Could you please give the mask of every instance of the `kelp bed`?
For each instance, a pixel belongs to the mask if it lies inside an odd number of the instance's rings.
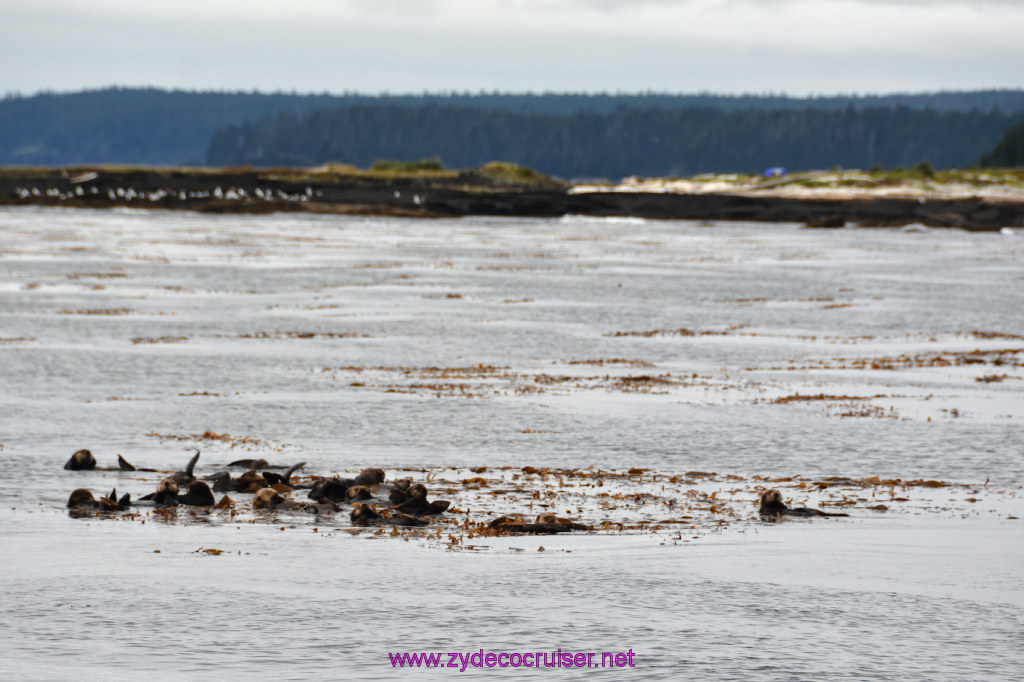
[[[843,523],[873,519],[882,514],[936,514],[951,517],[994,515],[1016,521],[1011,509],[1020,491],[993,489],[985,483],[970,484],[914,479],[740,475],[701,471],[673,472],[639,468],[621,469],[579,468],[481,467],[464,468],[420,468],[388,469],[386,482],[371,488],[374,498],[365,502],[387,515],[390,482],[407,477],[428,487],[430,498],[452,501],[446,513],[429,517],[429,525],[418,527],[357,527],[350,519],[351,505],[342,503],[334,513],[254,509],[250,493],[232,493],[216,507],[135,507],[123,512],[72,511],[75,517],[100,518],[145,524],[210,524],[241,529],[244,524],[277,527],[282,531],[306,531],[423,541],[430,546],[462,550],[489,550],[491,538],[519,534],[490,524],[503,516],[518,524],[532,524],[540,514],[554,514],[559,520],[585,525],[587,529],[573,532],[595,536],[650,535],[667,544],[686,543],[712,533],[743,532],[758,524],[780,522],[775,518],[758,516],[758,498],[766,489],[779,489],[787,503],[849,513],[849,519],[822,519],[820,523]],[[121,472],[117,478],[123,492],[151,491],[164,473]],[[303,502],[316,475],[292,477],[293,489],[283,495]],[[356,472],[330,472],[343,478]],[[141,484],[125,487],[126,479]]]

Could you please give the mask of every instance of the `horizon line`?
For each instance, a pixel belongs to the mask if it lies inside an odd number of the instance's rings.
[[[101,86],[87,86],[77,89],[61,89],[41,88],[28,94],[15,90],[8,90],[0,97],[0,101],[15,99],[27,99],[44,96],[61,96],[112,91],[159,91],[171,93],[317,97],[409,98],[424,97],[517,97],[569,96],[590,97],[692,97],[696,96],[739,99],[744,98],[810,100],[831,99],[863,99],[910,96],[999,93],[1024,93],[1024,87],[982,87],[974,89],[962,89],[956,88],[918,91],[900,90],[885,92],[868,92],[792,94],[782,91],[767,90],[760,92],[721,92],[708,90],[688,91],[655,90],[650,88],[643,90],[524,90],[448,89],[393,92],[385,89],[374,93],[355,90],[342,90],[300,91],[294,88],[290,90],[192,88],[174,86],[109,84]]]

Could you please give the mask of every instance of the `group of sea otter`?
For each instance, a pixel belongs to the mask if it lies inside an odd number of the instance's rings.
[[[139,502],[161,507],[183,505],[205,507],[224,507],[233,503],[226,495],[217,503],[213,492],[253,493],[253,509],[299,511],[317,514],[341,511],[338,503],[351,503],[350,520],[357,526],[423,526],[430,522],[424,517],[442,514],[450,505],[449,501],[427,501],[427,487],[404,478],[385,485],[385,472],[378,468],[366,468],[353,479],[320,477],[307,484],[293,484],[290,477],[306,463],[298,463],[277,474],[265,459],[244,459],[231,462],[228,467],[242,467],[247,470],[235,479],[225,470],[198,479],[193,472],[200,455],[198,449],[184,470],[175,472],[158,483],[156,491],[140,498]],[[548,513],[539,515],[535,523],[524,523],[520,519],[503,516],[492,521],[488,526],[501,532],[524,533],[551,533],[590,529],[584,525]],[[779,490],[771,489],[761,493],[759,514],[765,517],[844,517],[846,513],[831,513],[805,507],[791,508],[786,505]],[[80,488],[72,491],[67,504],[68,508],[107,511],[125,511],[133,505],[130,495],[117,496],[116,489],[97,500],[91,491]],[[69,470],[97,470],[96,461],[89,449],[75,451],[64,467]],[[380,512],[364,502],[386,491],[390,507]],[[309,488],[309,502],[290,500],[283,494],[299,488]],[[118,468],[101,470],[136,471],[157,471],[153,469],[137,469],[118,454]],[[212,490],[207,481],[213,482]]]
[[[183,505],[203,507],[225,507],[233,503],[226,495],[217,503],[214,492],[253,493],[253,509],[300,511],[317,514],[341,511],[338,503],[351,503],[350,520],[357,526],[424,526],[430,521],[423,517],[441,514],[448,509],[450,501],[427,501],[428,490],[424,485],[405,478],[385,485],[385,472],[378,468],[367,468],[352,480],[333,477],[316,479],[311,483],[299,484],[291,482],[291,476],[306,463],[297,463],[281,473],[269,470],[275,468],[264,459],[242,459],[229,463],[227,467],[244,467],[246,471],[234,479],[226,469],[200,479],[193,474],[200,455],[198,449],[184,470],[178,471],[160,481],[155,491],[140,498],[135,504],[127,493],[118,499],[116,490],[97,499],[90,490],[79,488],[71,493],[67,505],[69,509],[109,511],[124,511],[134,505],[164,507]],[[63,467],[69,470],[97,470],[96,459],[87,448],[75,452]],[[374,494],[387,492],[390,508],[379,512],[363,501],[375,499]],[[128,471],[157,471],[136,468],[118,454],[118,467],[98,470]],[[308,502],[291,500],[284,495],[292,490],[309,488]]]

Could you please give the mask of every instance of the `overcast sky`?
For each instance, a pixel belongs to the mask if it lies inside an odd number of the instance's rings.
[[[453,90],[694,91],[819,94],[1024,87],[1024,0],[23,0],[0,0],[0,91],[31,93],[41,89],[70,90],[116,84],[208,89],[393,92]]]

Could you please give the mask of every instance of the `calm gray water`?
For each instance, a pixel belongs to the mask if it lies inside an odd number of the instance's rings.
[[[0,587],[0,676],[5,678],[336,677],[395,679],[388,651],[634,651],[636,667],[596,672],[612,679],[1015,679],[1024,668],[1024,547],[1019,519],[1024,478],[1024,238],[1010,234],[881,230],[810,231],[791,226],[585,219],[416,221],[328,216],[204,216],[183,213],[5,209],[0,212],[0,523],[6,552]],[[859,516],[836,523],[749,524],[676,547],[652,536],[507,539],[484,552],[448,552],[434,543],[350,535],[341,521],[314,532],[311,524],[156,523],[71,519],[62,505],[75,486],[144,494],[152,485],[115,472],[64,472],[61,464],[83,446],[109,467],[120,453],[137,465],[174,469],[201,446],[203,474],[243,455],[307,463],[310,472],[443,466],[630,467],[740,474],[925,478],[993,486],[975,515],[928,512]],[[436,677],[579,676],[580,670],[473,669],[432,671]],[[230,435],[234,441],[190,441],[205,430]],[[653,391],[634,389],[642,376],[663,377]]]

